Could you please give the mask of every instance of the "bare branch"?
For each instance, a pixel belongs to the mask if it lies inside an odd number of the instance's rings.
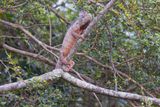
[[[2,45],[3,47],[4,48],[10,51],[18,53],[22,55],[24,55],[32,58],[43,62],[53,66],[54,65],[56,64],[52,61],[44,57],[44,56],[33,53],[32,53],[25,51],[17,49],[7,45],[8,44],[4,44]]]
[[[94,85],[81,80],[74,77],[69,74],[69,73],[62,71],[62,69],[56,69],[52,71],[44,74],[40,76],[33,77],[33,78],[17,82],[3,85],[0,86],[0,92],[12,90],[23,88],[24,88],[31,85],[31,84],[35,84],[36,82],[41,83],[45,82],[46,81],[48,82],[53,81],[59,79],[61,77],[65,80],[69,82],[70,83],[71,83],[76,86],[93,92],[105,95],[109,95],[109,96],[121,98],[140,101],[146,101],[144,102],[150,101],[158,105],[160,105],[160,99],[154,98],[149,97],[136,94],[129,93],[125,92],[111,90],[107,89],[97,86]]]
[[[111,90],[99,87],[94,85],[78,79],[72,76],[66,72],[65,72],[63,73],[62,74],[62,78],[76,86],[80,87],[81,88],[86,89],[90,91],[94,91],[95,93],[104,94],[102,95],[107,95],[111,96],[116,97],[127,99],[133,100],[146,101],[152,101],[152,102],[157,104],[160,105],[160,99],[148,97],[147,96],[143,96],[136,94],[135,94],[124,92]]]

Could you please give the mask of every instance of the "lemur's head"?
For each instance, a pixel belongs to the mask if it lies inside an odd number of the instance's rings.
[[[80,28],[81,30],[85,30],[88,25],[89,25],[92,20],[92,15],[86,12],[87,11],[82,11],[79,13],[80,23]]]

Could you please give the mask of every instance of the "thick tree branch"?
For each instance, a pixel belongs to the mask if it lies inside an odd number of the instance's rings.
[[[145,101],[147,101],[145,102],[150,101],[156,104],[160,105],[160,99],[154,98],[149,97],[136,94],[135,94],[124,92],[111,90],[99,87],[94,85],[78,79],[65,72],[63,73],[62,74],[62,78],[76,86],[80,87],[81,88],[86,89],[90,91],[94,91],[93,92],[105,95],[109,95],[109,96],[121,98],[133,100]]]
[[[150,101],[156,104],[160,105],[160,99],[154,98],[149,97],[136,94],[129,93],[125,92],[111,90],[107,89],[97,86],[94,85],[86,82],[82,80],[78,79],[74,77],[68,73],[63,71],[60,69],[56,69],[51,72],[46,73],[40,76],[33,77],[33,78],[17,82],[3,85],[0,86],[0,92],[12,90],[28,87],[33,85],[37,83],[45,83],[45,81],[54,81],[60,78],[60,77],[76,86],[93,92],[105,95],[107,95],[115,97],[127,99],[141,101],[146,101],[146,102]]]
[[[11,83],[3,85],[0,86],[0,92],[13,90],[18,89],[24,88],[31,85],[31,84],[35,85],[33,84],[37,82],[40,83],[45,83],[47,81],[52,81],[52,82],[60,77],[61,77],[61,73],[64,72],[60,69],[55,69],[57,70],[53,70],[53,72],[49,72],[44,74],[40,76],[36,76],[29,79],[20,81],[13,83]]]

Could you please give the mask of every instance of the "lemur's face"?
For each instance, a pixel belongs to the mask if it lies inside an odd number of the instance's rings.
[[[92,19],[92,18],[91,14],[90,14],[85,11],[81,11],[83,12],[80,12],[79,16],[81,20],[80,23],[80,28],[81,30],[85,30],[90,23]]]

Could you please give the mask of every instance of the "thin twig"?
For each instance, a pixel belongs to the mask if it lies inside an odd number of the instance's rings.
[[[104,9],[105,6],[103,4],[99,3],[96,1],[92,0],[88,0],[89,4],[92,3],[96,5],[97,6],[103,7]]]
[[[126,60],[126,61],[120,63],[114,66],[116,66],[116,67],[124,64],[128,62],[130,62],[136,59],[139,59],[143,57],[142,55],[138,55],[140,56],[136,56]]]
[[[48,18],[49,24],[49,44],[51,47],[52,43],[52,27],[51,18],[50,17]]]
[[[27,38],[25,37],[20,37],[8,36],[3,35],[1,36],[0,37],[1,38],[11,38],[18,39]]]
[[[11,77],[11,73],[9,72],[9,68],[1,59],[0,62],[6,69],[5,68],[5,72],[7,72],[9,76],[8,78],[9,82],[12,82]]]
[[[60,15],[51,7],[48,8],[57,16],[57,17],[61,19],[68,25],[70,25],[70,24],[65,18]]]
[[[127,53],[125,49],[119,48],[119,49],[123,56],[125,56],[124,59],[125,61],[123,62],[126,62],[126,66],[127,64],[129,75],[130,73],[132,69],[131,70],[131,66],[130,62],[127,61],[128,57]]]
[[[109,40],[109,53],[110,61],[112,69],[114,72],[114,76],[115,88],[116,92],[118,88],[116,87],[118,87],[117,80],[118,82],[117,77],[117,75],[116,77],[117,73],[115,66],[113,62],[112,53],[113,55],[113,51],[112,44],[113,46],[112,40],[112,36],[113,38],[112,32],[111,32],[109,27],[107,23],[106,24],[106,28],[108,32],[109,38],[108,36]]]

